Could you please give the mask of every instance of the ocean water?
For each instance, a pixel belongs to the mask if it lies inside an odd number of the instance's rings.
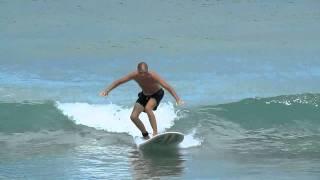
[[[200,0],[154,1],[141,0],[135,1],[121,0],[99,1],[56,1],[36,0],[18,1],[0,0],[0,179],[320,179],[320,36],[320,2],[315,0],[299,1],[294,0],[286,1],[233,0],[227,1]],[[185,139],[177,149],[142,152],[137,149],[136,144],[140,134],[129,118],[140,88],[133,82],[129,82],[112,91],[108,97],[100,97],[98,93],[113,81],[134,70],[140,61],[148,62],[150,69],[155,71],[174,87],[180,97],[187,103],[183,106],[176,106],[173,99],[167,91],[156,113],[159,132],[178,131],[185,134]],[[146,115],[140,117],[150,132],[151,128]]]

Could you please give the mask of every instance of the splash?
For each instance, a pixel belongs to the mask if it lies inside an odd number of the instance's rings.
[[[77,124],[79,124],[110,132],[123,133],[127,133],[134,137],[135,136],[141,136],[140,132],[130,120],[130,115],[133,109],[132,107],[125,107],[114,104],[108,104],[104,105],[100,104],[76,103],[61,103],[57,102],[57,108],[61,110],[63,114],[67,116],[71,119]],[[175,111],[172,103],[164,103],[159,105],[158,110],[154,112],[157,119],[158,125],[158,131],[163,132],[174,125],[174,120],[179,118]],[[149,122],[147,115],[143,112],[140,116],[141,121],[143,122],[148,132],[153,132]]]

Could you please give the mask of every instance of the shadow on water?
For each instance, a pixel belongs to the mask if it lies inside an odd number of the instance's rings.
[[[171,177],[177,177],[181,176],[184,170],[184,160],[183,155],[180,151],[180,149],[176,147],[167,148],[166,149],[162,148],[143,150],[135,149],[134,151],[130,152],[130,156],[133,173],[133,177],[136,179],[143,179],[157,177],[164,177],[162,176]]]

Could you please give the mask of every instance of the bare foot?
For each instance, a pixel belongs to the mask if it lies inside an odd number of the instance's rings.
[[[143,139],[147,140],[151,138],[150,137],[148,134],[148,136],[144,136]]]
[[[153,136],[156,136],[158,133],[157,132],[153,132]]]

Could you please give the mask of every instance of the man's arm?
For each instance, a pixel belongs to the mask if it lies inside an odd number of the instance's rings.
[[[113,82],[113,83],[100,93],[101,96],[107,96],[111,91],[112,90],[118,86],[131,80],[134,78],[135,72],[133,72],[129,74]]]
[[[153,72],[152,75],[154,78],[154,79],[158,81],[160,85],[168,91],[175,99],[177,104],[180,105],[184,104],[184,103],[180,98],[172,87],[163,79],[158,75],[157,74]]]

